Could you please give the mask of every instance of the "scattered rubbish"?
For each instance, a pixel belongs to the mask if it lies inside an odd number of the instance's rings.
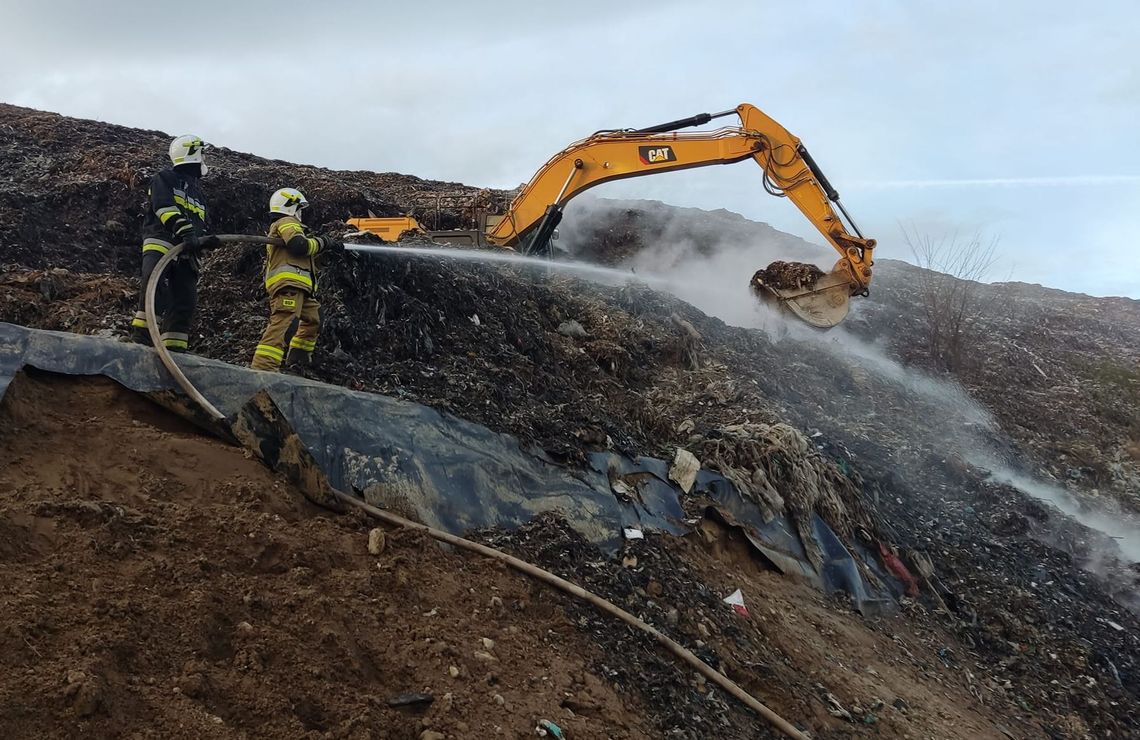
[[[701,466],[696,457],[690,452],[682,448],[677,448],[674,460],[668,474],[670,479],[678,484],[685,493],[689,493],[693,486]]]
[[[382,528],[374,528],[369,531],[367,547],[368,551],[371,555],[378,555],[383,552],[385,545],[385,534]]]
[[[732,607],[734,611],[743,616],[748,616],[748,611],[745,605],[742,590],[738,589],[731,594],[723,599],[723,602],[728,604]]]
[[[558,333],[566,337],[582,339],[590,337],[583,326],[577,320],[569,320],[561,323],[557,328]]]
[[[393,696],[387,700],[387,704],[392,707],[398,707],[413,706],[420,707],[429,705],[434,702],[434,695],[427,693],[406,693]]]
[[[1123,683],[1120,676],[1119,671],[1113,661],[1106,657],[1104,660],[1113,678],[1118,686],[1123,687]]]
[[[644,539],[644,533],[640,529],[633,527],[626,527],[622,529],[624,537],[628,540]]]
[[[470,317],[470,321],[476,326],[480,326],[481,322],[478,314],[474,314]]]
[[[623,500],[628,502],[634,498],[634,491],[625,481],[618,479],[611,482],[611,490]]]
[[[906,595],[911,598],[917,598],[919,591],[918,582],[895,552],[894,548],[880,541],[879,546],[879,552],[885,566],[892,574],[906,585]]]
[[[824,697],[827,704],[827,711],[831,716],[842,719],[849,722],[855,722],[849,711],[845,709],[836,697],[832,693],[827,692]]]
[[[550,736],[556,738],[565,738],[562,730],[558,725],[551,721],[546,719],[541,719],[538,723],[535,729],[538,736],[543,737]]]
[[[1026,514],[1025,494],[998,484],[983,484],[938,443],[969,430],[913,392],[914,378],[891,381],[835,352],[818,352],[813,342],[771,342],[758,332],[743,332],[639,287],[585,292],[577,281],[536,285],[467,261],[331,260],[322,288],[333,306],[320,353],[319,380],[397,395],[516,436],[557,459],[581,463],[582,449],[602,446],[572,432],[585,424],[602,430],[601,440],[613,449],[672,454],[677,444],[693,451],[705,469],[731,469],[749,495],[775,511],[768,488],[802,490],[797,511],[818,513],[832,524],[851,521],[841,487],[813,485],[833,466],[852,479],[861,475],[861,495],[882,501],[882,513],[900,534],[890,540],[925,549],[955,593],[941,592],[955,614],[953,644],[962,659],[994,666],[995,688],[985,695],[997,711],[1013,711],[1006,675],[1017,681],[1016,693],[1039,698],[1071,690],[1074,700],[1055,702],[1035,699],[1043,723],[1078,728],[1083,723],[1092,737],[1126,734],[1133,702],[1119,702],[1099,688],[1136,675],[1136,660],[1125,648],[1136,631],[1134,617],[1113,604],[1112,596],[1128,597],[1133,580],[1108,592],[1078,568],[1092,554],[1117,549],[1102,537],[1067,524],[1067,517],[1049,513],[1049,522]],[[1097,350],[1108,335],[1095,326],[1136,326],[1102,300],[1064,296],[1064,305],[1034,288],[1005,289],[1011,308],[1003,322],[986,323],[975,358],[993,358],[965,376],[999,411],[1018,442],[1058,481],[1068,476],[1084,488],[1122,472],[1112,457],[1119,427],[1085,401],[1091,389],[1118,407],[1121,399],[1103,362],[1120,353]],[[107,250],[72,250],[75,226],[101,244],[130,244],[137,214],[115,237],[103,220],[135,212],[138,188],[117,188],[106,209],[62,202],[60,217],[41,217],[32,205],[53,202],[39,195],[24,198],[27,223],[38,223],[44,234],[4,245],[5,260],[25,265],[63,265],[76,272],[47,273],[41,270],[3,271],[4,320],[82,332],[123,323],[121,305],[135,291],[121,276],[106,271]],[[251,273],[236,251],[210,255],[210,296],[204,296],[199,324],[212,327],[196,337],[198,351],[209,357],[244,363],[259,323],[244,320],[260,314],[248,297]],[[882,324],[879,339],[898,349],[913,348],[919,321],[889,321],[913,304],[905,267],[883,266],[899,278],[880,294],[886,300],[866,303],[863,330]],[[735,436],[721,431],[744,419],[784,417],[799,428],[812,429],[810,457],[775,442],[750,447],[751,428]],[[232,161],[231,176],[217,183],[211,197],[227,204],[227,220],[253,219],[253,160]],[[699,370],[674,374],[676,332],[659,318],[676,309],[706,337]],[[348,198],[359,198],[363,184],[342,174],[311,172],[321,183],[322,211],[344,213]],[[628,582],[642,583],[656,572],[655,538],[620,560],[626,570],[612,587],[620,598]],[[1013,372],[1004,344],[1013,332],[1044,354],[1053,346],[1067,349],[1027,368],[1028,376]],[[102,140],[55,134],[35,136],[35,149],[22,159],[48,163],[66,151],[61,142]],[[644,244],[646,225],[612,230],[613,238],[588,240],[610,252]],[[369,198],[412,206],[407,192],[437,183],[388,181]],[[579,558],[576,550],[549,548],[577,578],[597,578],[593,559]],[[566,341],[551,329],[572,315],[589,325],[596,341]],[[80,182],[114,182],[96,158]],[[678,227],[677,221],[623,208],[619,213]],[[1045,374],[1062,378],[1053,390],[1026,381]],[[1086,689],[1075,677],[1082,671],[1095,671],[1099,684]],[[278,179],[289,171],[271,162],[257,164]],[[589,228],[608,233],[614,221],[598,218]],[[1103,383],[1090,382],[1082,364],[1106,377]],[[17,178],[24,189],[52,177]],[[124,162],[150,145],[124,147]],[[1050,578],[1039,577],[1035,561],[1046,564]],[[680,591],[673,580],[664,581],[670,594]],[[1090,700],[1101,701],[1096,711],[1085,709]]]

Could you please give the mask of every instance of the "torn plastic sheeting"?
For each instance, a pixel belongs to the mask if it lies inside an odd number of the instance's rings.
[[[860,571],[859,562],[822,518],[812,514],[813,534],[825,559],[822,572],[817,573],[809,561],[805,548],[790,519],[783,515],[766,522],[758,506],[741,494],[729,480],[712,471],[700,470],[691,494],[706,500],[728,524],[739,527],[750,543],[781,572],[801,576],[828,592],[844,591],[852,595],[857,609],[868,616],[893,609],[895,602],[889,580],[865,550],[859,553],[878,583],[869,582]],[[632,460],[613,453],[596,453],[590,457],[594,471],[614,470],[626,479],[638,475],[635,500],[637,507],[651,515],[664,515],[677,522],[685,517],[675,486],[666,482],[671,467],[667,461],[643,457]]]
[[[335,489],[361,491],[366,500],[459,535],[481,527],[517,528],[542,512],[555,510],[586,539],[611,553],[620,547],[622,527],[679,534],[688,532],[678,487],[668,482],[668,462],[649,458],[629,459],[609,452],[592,455],[590,469],[574,470],[560,467],[522,448],[517,439],[415,403],[273,373],[264,373],[186,354],[178,359],[187,375],[230,420],[263,388]],[[137,392],[169,392],[174,385],[152,349],[101,338],[37,330],[0,323],[0,393],[23,366],[70,375],[104,375]],[[785,518],[764,522],[756,505],[744,499],[726,478],[701,470],[694,488],[738,522],[758,549],[784,569],[813,574],[798,537]],[[849,590],[859,603],[878,596],[859,576],[853,558],[820,519],[815,533],[829,562],[821,575],[826,588]],[[638,478],[633,502],[619,501],[610,490],[609,471]]]

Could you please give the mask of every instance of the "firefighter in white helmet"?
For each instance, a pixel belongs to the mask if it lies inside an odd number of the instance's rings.
[[[174,139],[168,148],[172,166],[153,175],[148,190],[149,201],[143,225],[141,284],[138,308],[132,320],[132,338],[139,343],[151,344],[145,309],[145,290],[157,261],[179,243],[184,243],[184,251],[166,270],[156,296],[156,312],[163,344],[171,351],[187,351],[189,344],[189,332],[196,304],[201,250],[218,244],[216,237],[208,235],[207,210],[199,182],[208,170],[203,153],[207,146],[198,136],[184,135]]]
[[[310,363],[319,333],[319,304],[316,298],[317,282],[316,257],[321,254],[343,250],[343,244],[327,237],[314,237],[302,222],[302,210],[310,205],[301,192],[293,188],[282,188],[270,197],[269,209],[272,222],[267,235],[283,240],[284,246],[267,245],[265,286],[270,298],[270,318],[262,337],[255,350],[251,367],[258,370],[277,371],[283,363],[287,372],[304,374]],[[297,325],[286,354],[285,336],[295,320]]]

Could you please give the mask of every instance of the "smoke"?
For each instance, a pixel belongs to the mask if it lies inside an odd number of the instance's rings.
[[[841,425],[851,423],[850,408],[861,409],[879,425],[880,435],[896,435],[892,463],[901,469],[916,464],[915,448],[934,450],[988,472],[990,481],[1005,484],[1049,505],[1088,528],[1108,536],[1118,547],[1104,546],[1095,551],[1087,567],[1099,571],[1098,562],[1116,557],[1140,563],[1140,528],[1113,510],[1093,508],[1062,488],[1017,471],[1018,461],[1011,454],[1011,445],[992,414],[955,383],[908,368],[889,356],[885,347],[839,328],[822,333],[757,300],[747,285],[753,272],[776,259],[814,261],[823,269],[830,268],[834,256],[815,247],[809,254],[790,252],[787,241],[742,237],[738,234],[716,241],[694,238],[684,215],[666,224],[661,237],[619,265],[658,282],[659,286],[699,309],[736,327],[763,330],[775,345],[786,344],[790,353],[801,356],[805,346],[825,352],[840,368],[894,386],[889,398],[905,405],[877,415],[873,391],[865,399],[835,398],[833,388],[820,388],[819,412]],[[895,413],[914,419],[900,431]]]
[[[1067,490],[1021,474],[991,460],[979,458],[978,465],[990,468],[990,480],[1011,486],[1026,494],[1049,504],[1088,528],[1102,533],[1115,541],[1123,558],[1129,562],[1140,563],[1140,528],[1134,518],[1107,502],[1101,502],[1098,508],[1093,508],[1079,500]]]
[[[662,282],[665,289],[709,315],[714,316],[734,326],[763,329],[774,339],[787,330],[776,309],[756,300],[748,285],[751,275],[760,267],[778,258],[778,251],[772,244],[732,245],[699,245],[690,240],[683,238],[673,242],[661,241],[638,253],[625,264],[641,275],[652,275]]]

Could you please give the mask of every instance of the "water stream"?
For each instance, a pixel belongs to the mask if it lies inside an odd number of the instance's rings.
[[[469,262],[508,264],[550,271],[576,273],[599,281],[622,282],[632,280],[648,284],[660,284],[666,282],[663,278],[639,274],[632,271],[606,267],[591,263],[576,261],[557,261],[542,257],[525,255],[505,250],[492,251],[488,250],[462,249],[434,246],[425,247],[388,245],[368,245],[345,243],[346,250],[362,253],[400,256],[405,257],[412,256],[439,259],[452,259]]]

